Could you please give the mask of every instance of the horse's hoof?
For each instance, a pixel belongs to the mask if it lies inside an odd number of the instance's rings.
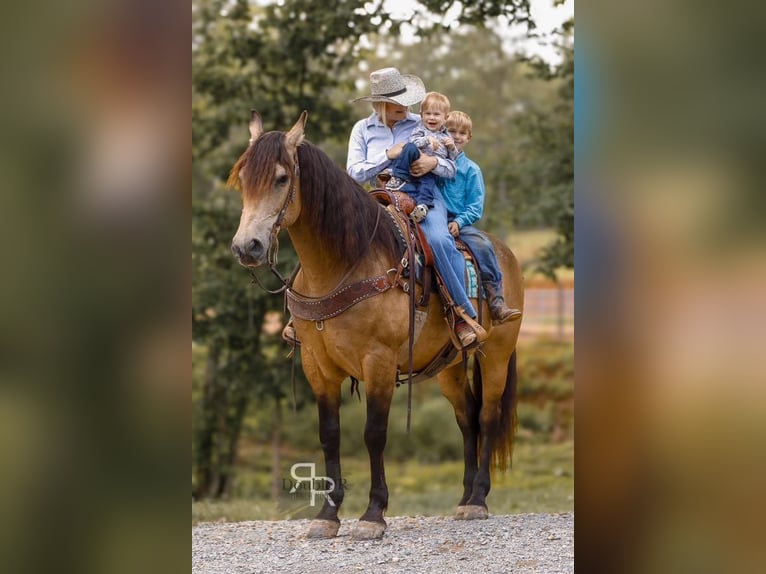
[[[382,538],[386,529],[386,524],[381,522],[360,521],[355,524],[352,533],[352,539],[357,540],[373,540]]]
[[[458,507],[455,516],[455,520],[466,520],[487,519],[489,514],[487,508],[477,505],[466,505]]]
[[[307,538],[331,538],[336,537],[340,526],[339,522],[328,520],[316,519],[311,522],[309,529],[306,535]]]

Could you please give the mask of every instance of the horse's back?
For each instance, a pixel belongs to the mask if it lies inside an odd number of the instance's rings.
[[[523,311],[524,299],[524,280],[520,263],[509,246],[491,233],[485,233],[491,239],[500,266],[503,274],[504,294],[506,301],[510,307]]]

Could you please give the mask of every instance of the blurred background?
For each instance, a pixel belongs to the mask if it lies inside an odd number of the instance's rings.
[[[321,3],[298,0],[271,3],[201,1],[193,3],[192,96],[193,163],[192,202],[192,382],[193,416],[192,521],[312,518],[319,509],[310,507],[307,491],[290,494],[292,464],[315,461],[320,476],[324,467],[318,435],[316,406],[296,358],[296,400],[293,406],[290,381],[292,364],[280,335],[285,318],[282,296],[269,295],[251,283],[249,272],[235,263],[228,246],[239,222],[240,194],[224,188],[229,169],[247,144],[249,111],[255,107],[263,116],[265,130],[289,128],[305,108],[309,113],[307,136],[345,169],[348,136],[355,121],[371,114],[369,103],[348,103],[368,91],[369,72],[391,65],[423,79],[427,89],[447,94],[454,109],[466,111],[473,119],[473,138],[465,152],[481,166],[487,189],[486,213],[478,226],[504,239],[523,263],[526,280],[526,306],[519,350],[520,398],[518,443],[514,470],[495,477],[489,501],[492,513],[572,511],[573,507],[573,350],[574,318],[573,189],[574,27],[572,3],[556,6],[551,2],[337,2],[331,12]],[[452,514],[462,493],[462,439],[450,405],[432,382],[414,388],[412,432],[406,435],[406,386],[396,391],[385,454],[391,498],[388,515]],[[369,486],[369,462],[363,439],[365,405],[346,391],[341,415],[343,468],[348,490],[340,515],[354,519],[365,511]],[[279,262],[287,275],[297,260],[284,232]],[[268,283],[268,271],[257,274]]]
[[[689,1],[624,3],[585,1],[578,4],[578,50],[576,64],[576,135],[577,399],[577,568],[589,572],[755,572],[766,564],[760,526],[766,505],[763,491],[766,449],[764,346],[766,332],[764,198],[762,187],[766,82],[753,38],[763,22],[741,6]]]
[[[259,343],[252,363],[271,365],[238,380],[267,389],[289,369],[274,331],[282,320],[280,304],[254,293],[241,269],[221,267],[218,286],[203,290],[200,260],[188,259],[189,183],[194,195],[193,251],[213,266],[233,264],[214,244],[229,243],[239,198],[216,187],[245,144],[248,109],[258,106],[273,129],[289,126],[310,98],[310,138],[342,162],[347,130],[368,109],[346,101],[364,92],[369,70],[392,63],[424,80],[474,117],[477,135],[467,149],[486,172],[489,200],[508,199],[489,208],[485,222],[525,259],[530,290],[544,286],[557,307],[569,280],[564,272],[552,283],[533,270],[544,266],[546,246],[567,234],[529,190],[554,188],[568,153],[537,154],[545,137],[560,143],[557,86],[567,87],[558,35],[541,51],[526,44],[525,2],[418,2],[430,16],[396,12],[397,30],[374,1],[363,5],[367,19],[339,1],[337,14],[348,16],[332,44],[330,21],[293,34],[313,5],[269,17],[266,4],[193,3],[128,0],[74,1],[4,5],[0,89],[0,260],[0,554],[5,572],[164,572],[189,568],[188,499],[192,414],[197,445],[206,367],[215,331],[243,337],[218,355],[218,370],[252,367],[229,353]],[[576,569],[585,572],[758,572],[766,561],[763,531],[766,436],[763,344],[766,321],[762,175],[766,90],[761,59],[762,6],[682,1],[626,3],[580,0],[575,78],[577,330]],[[280,452],[281,465],[312,447],[289,440],[314,440],[314,410],[298,381],[298,416],[294,416],[288,390],[281,398],[280,449],[272,449],[272,424],[262,410],[278,398],[252,389],[235,449],[217,451],[215,468],[226,470],[227,453],[236,452],[231,479],[208,482],[212,493],[192,505],[192,520],[236,519],[240,506],[225,508],[224,503],[256,493],[260,513],[299,511],[302,502],[272,498],[272,452]],[[497,482],[520,492],[540,461],[534,480],[571,480],[571,427],[557,419],[556,376],[570,393],[568,318],[558,313],[537,323],[554,325],[552,332],[535,334],[531,297],[521,350],[522,388],[544,387],[544,407],[525,397],[515,468]],[[425,425],[391,448],[413,483],[391,496],[403,504],[423,482],[408,461],[414,443],[440,445],[417,452],[440,457],[423,463],[449,472],[452,438],[414,439],[431,431]],[[570,504],[571,484],[562,489],[546,486],[537,493],[567,493],[547,500],[490,494],[493,511],[543,510]],[[402,47],[428,42],[427,24],[457,15],[449,39],[408,59],[375,49],[401,36]],[[414,424],[443,420],[444,435],[455,427],[445,402],[419,386]],[[245,329],[224,329],[211,320],[226,315],[222,300],[253,317]],[[305,92],[295,93],[295,46],[317,67],[305,68]],[[500,127],[509,159],[502,168],[485,142]],[[446,45],[466,82],[434,67]],[[192,87],[192,169],[187,155],[189,83]],[[209,248],[201,248],[200,212],[210,214]],[[480,21],[489,22],[477,45],[462,41]],[[343,410],[351,432],[361,405],[350,400]],[[517,52],[544,57],[545,68],[517,57]],[[477,101],[473,84],[530,92],[485,90]],[[522,65],[533,71],[525,80],[514,76]],[[237,46],[204,38],[237,37]],[[402,433],[404,421],[392,419],[392,433]],[[187,307],[193,297],[194,338]],[[251,22],[267,27],[269,33],[254,33]],[[187,57],[192,18],[192,66]],[[201,485],[193,466],[192,493]],[[492,69],[491,52],[505,65]],[[502,52],[491,47],[499,34]]]
[[[181,485],[188,484],[189,386],[189,195],[188,45],[190,17],[186,3],[110,0],[3,6],[2,11],[0,106],[0,529],[0,554],[3,572],[147,572],[174,569],[173,553],[180,549],[188,566],[188,498],[181,496]]]

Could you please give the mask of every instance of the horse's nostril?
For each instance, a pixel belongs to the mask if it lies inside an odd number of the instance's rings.
[[[249,239],[251,240],[239,241],[233,241],[231,245],[231,251],[240,264],[247,265],[257,264],[262,259],[265,252],[265,248],[262,242],[257,239]]]
[[[249,245],[249,255],[256,259],[263,253],[264,249],[263,245],[261,241],[256,239],[252,239]]]

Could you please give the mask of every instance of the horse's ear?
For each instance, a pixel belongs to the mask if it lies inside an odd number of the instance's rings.
[[[261,134],[263,132],[262,121],[260,114],[254,109],[252,109],[250,119],[249,125],[250,139],[250,143],[256,140]]]
[[[294,150],[302,143],[304,136],[304,130],[307,119],[307,112],[305,109],[299,118],[290,130],[286,134],[286,145]]]

